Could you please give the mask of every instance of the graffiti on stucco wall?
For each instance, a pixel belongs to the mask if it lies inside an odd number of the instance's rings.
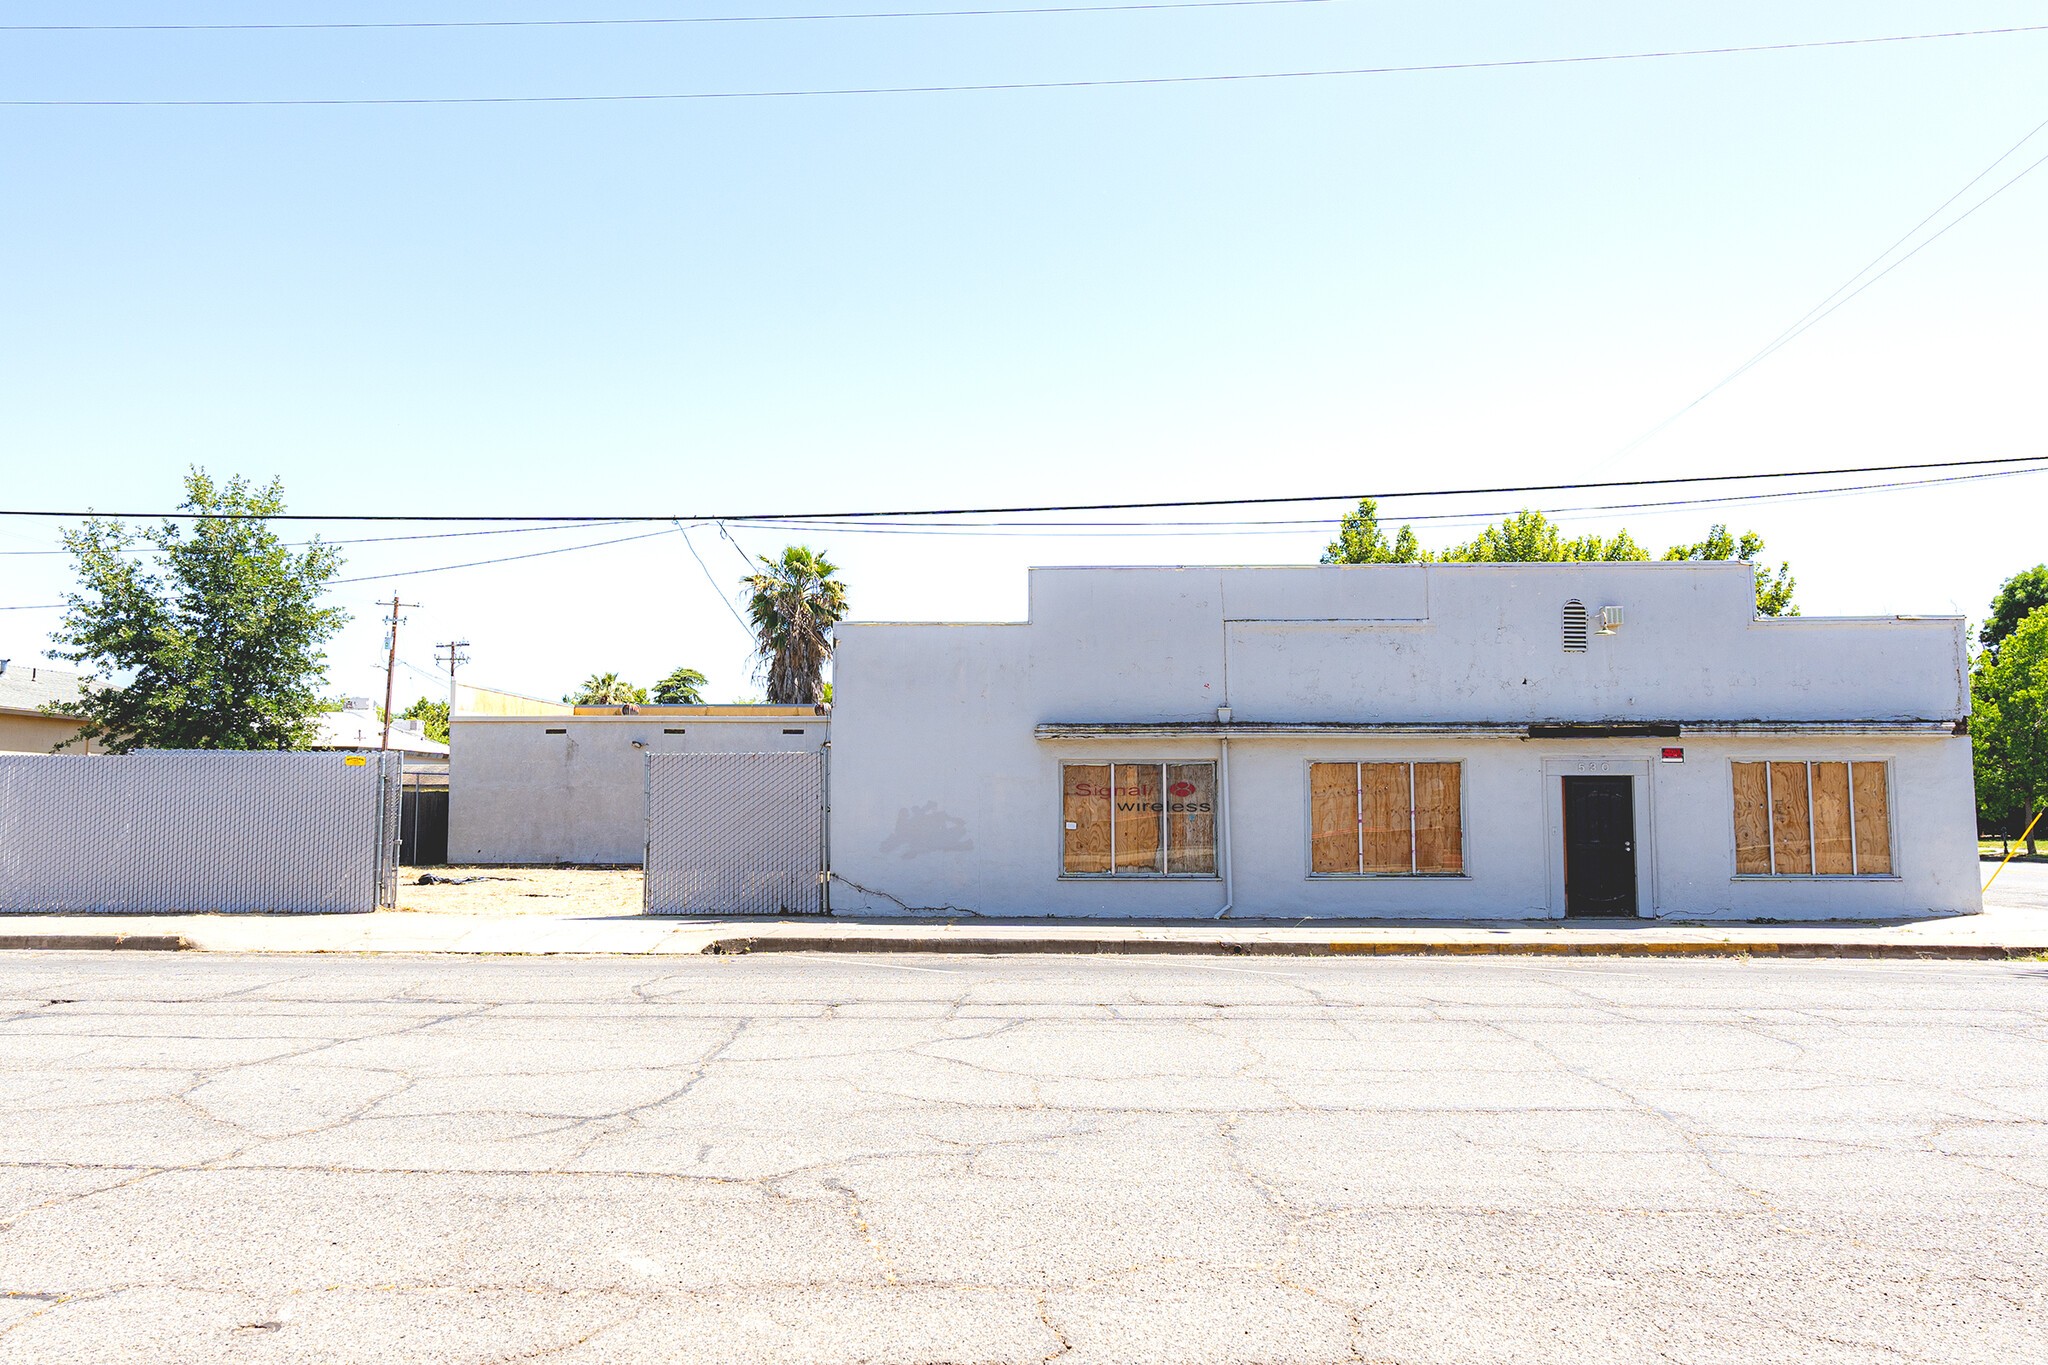
[[[941,811],[934,800],[919,807],[899,808],[894,830],[880,845],[880,852],[891,853],[901,850],[903,859],[913,859],[925,853],[971,851],[974,846],[972,839],[965,836],[966,822]]]

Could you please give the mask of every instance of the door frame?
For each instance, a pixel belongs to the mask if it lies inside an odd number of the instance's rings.
[[[1563,919],[1566,910],[1564,841],[1563,776],[1597,776],[1631,778],[1636,866],[1636,917],[1653,918],[1661,911],[1662,903],[1655,831],[1655,760],[1586,755],[1570,757],[1547,757],[1542,760],[1541,789],[1545,818],[1546,910],[1551,918]]]

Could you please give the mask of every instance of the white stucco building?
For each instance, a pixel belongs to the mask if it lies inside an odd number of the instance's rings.
[[[845,624],[839,630],[830,768],[833,909],[1092,916],[1419,916],[1547,917],[1578,913],[1752,918],[1868,917],[1979,909],[1964,623],[1960,618],[1755,618],[1752,569],[1738,562],[1255,568],[1055,568],[1031,572],[1028,621],[991,624]]]
[[[748,753],[821,751],[830,732],[829,708],[818,706],[715,705],[649,706],[552,707],[553,713],[455,713],[451,718],[448,858],[455,863],[640,865],[646,834],[646,753]]]

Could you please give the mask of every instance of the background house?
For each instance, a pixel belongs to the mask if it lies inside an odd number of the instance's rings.
[[[379,749],[383,736],[383,722],[373,698],[350,697],[342,710],[321,713],[318,717],[318,734],[308,747],[317,750],[352,750]],[[423,720],[399,717],[392,722],[388,748],[402,752],[408,769],[423,763],[436,764],[446,763],[449,745],[425,737]]]
[[[43,708],[54,705],[59,707],[78,699],[81,675],[36,664],[24,665],[0,658],[0,752],[85,754],[91,752],[89,743],[82,740],[60,751],[58,746],[74,738],[84,722],[81,717],[63,713],[49,714]]]

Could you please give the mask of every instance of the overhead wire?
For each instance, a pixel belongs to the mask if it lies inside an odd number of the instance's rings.
[[[330,586],[415,576],[506,563],[579,551],[632,542],[666,534],[665,529],[629,536],[515,555],[428,568],[354,576],[329,580]]]
[[[832,534],[961,535],[1035,536],[1045,538],[1092,535],[1116,538],[1152,535],[1209,535],[1300,534],[1305,528],[1332,526],[1333,517],[1193,522],[1032,522],[906,523],[863,519],[795,518],[754,522],[765,529]],[[2048,457],[2027,457],[2029,466],[1935,478],[1721,496],[1623,503],[1388,515],[1386,521],[1451,523],[1488,521],[1523,509],[1558,517],[1636,511],[1658,514],[1682,508],[1811,498],[1838,497],[1988,481],[2048,472]],[[516,561],[620,544],[667,534],[664,530],[480,561],[335,579],[333,585],[378,581]],[[671,519],[693,558],[743,630],[752,631],[717,582],[680,519]],[[718,528],[750,571],[755,565],[725,527]],[[66,603],[0,607],[6,611],[59,609]],[[1404,495],[1386,495],[1384,501]]]
[[[966,522],[944,523],[787,521],[755,524],[784,531],[859,534],[918,534],[1034,536],[1099,536],[1109,539],[1140,536],[1295,534],[1307,528],[1333,526],[1332,517],[1185,522]],[[1387,522],[1452,524],[1486,522],[1527,510],[1554,517],[1626,512],[1662,515],[1687,508],[1804,499],[1818,499],[2011,478],[2048,471],[2046,464],[2032,468],[1931,479],[1727,496],[1609,504],[1507,508],[1439,513],[1402,514],[1383,510],[1380,519]]]
[[[1551,57],[1359,67],[1141,77],[857,87],[832,87],[749,90],[537,95],[136,99],[3,99],[0,107],[176,108],[181,107],[372,107],[543,104],[632,103],[810,98],[1143,87],[1518,69],[1840,48],[1925,41],[2013,35],[2048,31],[2048,24],[1826,40]]]
[[[0,508],[0,517],[97,518],[104,520],[202,519],[284,521],[450,523],[506,522],[581,525],[687,521],[692,524],[813,521],[917,517],[1116,511],[1350,502],[1366,497],[1385,500],[1560,492],[1599,489],[1749,482],[1944,469],[2007,467],[2048,463],[2046,454],[1722,474],[1409,490],[1355,490],[1342,493],[1095,503],[839,511],[827,512],[569,514],[231,513],[73,511]]]
[[[598,522],[491,528],[467,531],[420,533],[406,535],[292,542],[280,542],[281,548],[305,548],[317,544],[323,546],[347,546],[492,535],[502,535],[536,531],[556,531],[593,528],[614,523]],[[0,556],[31,556],[64,555],[73,553],[67,548],[45,548],[30,550],[0,550]],[[154,552],[153,546],[126,547],[121,553],[145,554]],[[181,513],[170,515],[177,517],[203,518],[204,514]]]
[[[677,520],[675,528],[681,535],[684,542],[718,597],[724,603],[738,625],[751,639],[753,631],[741,616],[729,597],[718,586],[710,570],[690,539],[687,527]]]
[[[1696,397],[1595,466],[1593,473],[1610,468],[1822,321],[2039,168],[2048,157],[2037,160],[1870,278],[1863,278],[2047,127],[2047,119],[2026,133],[1900,237],[1749,358]]]
[[[1154,3],[1132,3],[1091,6],[1055,6],[837,13],[824,12],[753,15],[736,14],[654,17],[458,20],[256,22],[99,24],[0,24],[0,32],[158,32],[495,29],[680,26],[684,25],[846,21],[1053,15],[1246,8],[1333,3],[1337,0],[1158,0]]]

